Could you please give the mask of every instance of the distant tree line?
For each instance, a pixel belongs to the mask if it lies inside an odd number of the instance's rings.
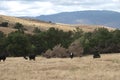
[[[0,31],[0,53],[7,51],[7,53],[8,51],[10,56],[23,56],[25,54],[34,53],[38,55],[40,55],[49,49],[51,49],[52,50],[56,45],[61,44],[62,47],[67,48],[68,48],[71,43],[77,39],[79,39],[80,43],[82,46],[84,50],[84,54],[83,55],[91,54],[95,52],[96,48],[99,52],[104,53],[116,53],[120,52],[120,30],[117,29],[113,31],[109,31],[108,29],[104,28],[100,28],[96,29],[92,32],[83,32],[80,28],[76,28],[76,30],[65,32],[62,30],[57,29],[52,27],[45,31],[41,31],[39,28],[35,28],[33,31],[34,34],[28,34],[24,33],[24,26],[22,24],[18,23],[13,27],[19,30],[10,33],[7,35]]]
[[[84,49],[84,54],[89,54],[93,53],[97,50],[102,53],[116,53],[120,52],[120,30],[116,29],[117,30],[109,31],[108,29],[104,28],[100,28],[96,29],[92,32],[90,32],[84,33],[82,37],[80,37],[80,41]]]

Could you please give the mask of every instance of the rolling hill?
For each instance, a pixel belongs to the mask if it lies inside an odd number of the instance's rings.
[[[1,25],[0,30],[1,31],[2,31],[6,33],[8,33],[12,31],[15,31],[15,29],[13,29],[13,26],[16,25],[14,24],[18,22],[24,25],[24,27],[28,30],[25,32],[29,33],[33,33],[32,32],[35,27],[37,27],[42,30],[46,30],[50,28],[50,27],[54,27],[65,31],[74,30],[76,26],[77,27],[81,27],[80,28],[84,30],[82,31],[93,31],[95,28],[104,27],[108,28],[110,30],[114,29],[109,27],[104,26],[100,26],[94,25],[95,26],[91,25],[81,25],[83,24],[79,25],[72,25],[68,24],[56,23],[52,23],[39,20],[32,19],[28,18],[21,18],[10,16],[0,15],[0,23],[4,22],[8,22],[9,24],[10,25],[6,28],[5,26],[4,29]]]
[[[57,23],[73,24],[80,24],[95,25],[99,25],[108,26],[116,28],[119,28],[120,26],[120,21],[119,23],[120,19],[120,13],[118,12],[111,11],[101,10],[89,10],[87,11],[82,11],[68,12],[64,12],[56,14],[48,15],[46,15],[36,16],[35,19],[47,21],[51,21]]]

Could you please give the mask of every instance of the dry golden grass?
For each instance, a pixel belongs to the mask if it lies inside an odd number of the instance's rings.
[[[88,25],[83,24],[79,25],[73,25],[71,26],[78,27],[84,31],[87,32],[91,32],[98,28],[106,28],[110,31],[115,30],[115,28],[107,27],[108,26],[104,26],[100,25],[102,26],[98,25]]]
[[[120,54],[112,54],[106,55],[107,54],[100,56],[103,58],[97,59],[93,59],[92,56],[89,56],[78,58],[79,57],[71,59],[69,58],[56,58],[48,59],[41,57],[37,57],[36,61],[27,61],[20,57],[18,58],[7,58],[6,62],[0,62],[0,80],[120,80]]]
[[[6,34],[8,34],[12,32],[17,31],[17,29],[13,29],[8,27],[9,28],[4,27],[0,27],[0,31],[1,31]],[[31,32],[27,31],[25,31],[25,33],[29,34],[33,34]]]
[[[3,33],[7,34],[11,32],[16,31],[15,29],[8,28],[4,27],[0,27],[0,31],[5,32]]]
[[[34,27],[37,27],[41,29],[42,30],[47,30],[52,27],[53,27],[66,31],[75,30],[75,27],[80,27],[83,31],[88,32],[88,31],[92,31],[97,28],[102,27],[104,26],[100,26],[86,25],[74,25],[64,24],[56,23],[52,23],[41,21],[36,20],[26,19],[18,18],[10,16],[0,15],[0,22],[6,21],[10,23],[10,25],[8,26],[13,27],[14,24],[18,22],[24,25],[27,30],[31,33],[33,31]],[[113,28],[107,27],[105,28],[108,28],[110,30],[115,30]]]
[[[16,24],[14,23],[18,22],[24,25],[25,27],[26,25],[26,28],[30,31],[32,31],[34,27],[37,27],[43,30],[46,30],[50,28],[51,27],[53,27],[64,30],[65,31],[73,30],[74,28],[75,27],[71,27],[67,25],[61,24],[47,23],[49,22],[38,21],[26,19],[19,18],[8,16],[0,15],[1,20],[2,19],[1,23],[3,21],[7,21],[12,24]]]

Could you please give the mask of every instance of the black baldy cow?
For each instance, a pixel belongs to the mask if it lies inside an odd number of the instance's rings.
[[[1,60],[5,61],[7,56],[6,53],[0,53],[0,62]]]
[[[71,60],[74,56],[74,55],[71,51],[70,56]]]
[[[26,61],[29,57],[29,60],[34,60],[35,62],[36,55],[34,54],[30,54],[27,56],[23,56],[25,60],[26,58]]]

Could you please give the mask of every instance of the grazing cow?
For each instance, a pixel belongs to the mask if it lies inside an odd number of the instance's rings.
[[[0,56],[0,62],[1,60],[5,61],[7,56],[6,53],[1,53]]]
[[[34,54],[29,54],[27,58],[27,56],[23,56],[25,60],[26,58],[26,61],[29,57],[29,60],[34,60],[35,62],[35,59],[36,55]]]
[[[70,56],[71,60],[74,56],[74,55],[71,51]]]
[[[100,49],[97,47],[95,47],[93,53],[93,58],[100,58],[101,57],[100,54]]]
[[[94,53],[93,56],[93,58],[100,58],[101,57],[99,53]]]
[[[33,60],[31,59],[35,60],[36,55],[34,54],[30,54],[29,56],[29,60]]]

